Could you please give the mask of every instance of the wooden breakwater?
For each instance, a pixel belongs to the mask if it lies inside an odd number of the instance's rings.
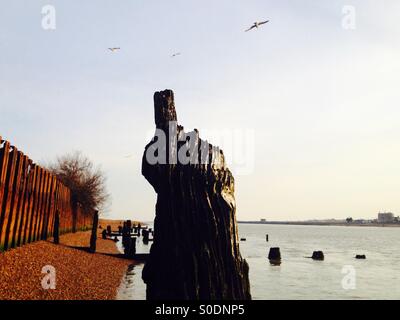
[[[79,204],[74,204],[71,200],[71,191],[59,181],[52,173],[36,164],[19,150],[7,141],[2,140],[0,135],[0,250],[2,251],[28,243],[40,240],[44,240],[53,235],[55,218],[58,214],[60,234],[78,230],[84,230],[92,227],[93,212],[84,212]]]

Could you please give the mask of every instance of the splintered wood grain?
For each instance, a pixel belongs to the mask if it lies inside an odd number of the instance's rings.
[[[104,300],[115,299],[122,278],[132,261],[117,258],[105,254],[119,253],[113,241],[97,239],[97,254],[91,254],[81,249],[73,248],[78,247],[84,248],[88,247],[90,236],[90,231],[64,235],[60,237],[61,245],[56,245],[50,242],[40,241],[14,249],[0,254],[0,300]],[[52,265],[56,271],[56,289],[43,289],[41,283],[46,274],[42,274],[42,267]]]

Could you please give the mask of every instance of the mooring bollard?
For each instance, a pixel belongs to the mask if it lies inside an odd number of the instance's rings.
[[[323,261],[324,259],[324,253],[321,251],[314,251],[311,258],[314,260]]]
[[[281,263],[281,256],[280,249],[279,247],[270,248],[270,249],[268,257],[269,260],[272,265],[280,265]]]

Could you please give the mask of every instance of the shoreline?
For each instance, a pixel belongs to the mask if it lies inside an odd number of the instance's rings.
[[[65,234],[60,236],[60,244],[54,244],[51,239],[44,241],[39,241],[0,253],[0,300],[115,300],[122,280],[130,266],[136,261],[122,258],[115,242],[111,240],[102,240],[101,235],[102,229],[98,229],[97,248],[94,254],[88,252],[91,231],[87,231]],[[46,275],[41,269],[46,266],[53,266],[55,271],[55,289],[43,289],[42,282]],[[120,221],[114,221],[118,225]]]
[[[349,227],[365,227],[388,228],[396,228],[400,227],[400,223],[398,224],[381,224],[377,223],[361,224],[352,223],[350,224],[344,223],[316,222],[268,222],[248,221],[239,221],[236,223],[241,224],[266,225],[281,225],[304,226],[326,226]]]

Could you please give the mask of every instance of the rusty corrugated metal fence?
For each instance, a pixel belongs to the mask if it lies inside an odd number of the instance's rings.
[[[49,171],[35,164],[25,155],[7,141],[2,140],[0,135],[0,251],[4,250],[39,240],[44,240],[53,235],[55,215],[59,214],[59,226],[60,234],[78,230],[84,230],[91,227],[94,212],[84,212],[79,205],[73,207],[71,199],[70,190],[65,186]]]

